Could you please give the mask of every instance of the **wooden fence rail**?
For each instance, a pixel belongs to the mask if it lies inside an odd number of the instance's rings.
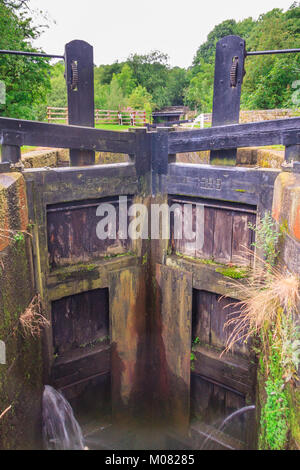
[[[132,126],[140,125],[145,126],[146,124],[146,112],[143,110],[111,110],[95,109],[95,123],[108,124],[112,124]],[[48,123],[53,122],[61,121],[68,122],[68,107],[47,107],[47,117]]]

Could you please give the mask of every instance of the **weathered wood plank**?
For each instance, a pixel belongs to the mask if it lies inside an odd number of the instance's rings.
[[[180,245],[179,252],[187,256],[192,256],[192,257],[196,256],[196,246],[195,242],[196,240],[193,235],[196,230],[196,206],[192,205],[191,212],[183,210],[183,236]],[[192,233],[186,233],[191,230]]]
[[[219,296],[214,294],[208,294],[211,298],[212,303],[211,314],[211,345],[221,350],[225,349],[227,337],[227,330],[224,330],[224,325],[228,318],[227,314],[227,310],[225,308],[230,302],[230,300]]]
[[[179,207],[183,208],[186,203],[192,205],[192,230],[196,232],[196,206],[193,201],[204,206],[204,225],[199,228],[204,230],[204,242],[201,248],[195,250],[195,245],[187,240],[184,228],[184,223],[182,224],[183,232],[183,238],[178,240],[176,238],[179,234],[178,227],[175,227],[173,217],[171,217],[171,239],[173,248],[173,252],[193,257],[208,259],[223,263],[250,264],[250,257],[249,252],[242,260],[242,252],[251,249],[252,237],[252,232],[248,225],[249,222],[255,223],[255,208],[247,205],[208,199],[195,199],[191,200],[183,197],[182,199],[178,198],[170,199],[170,204],[176,203]],[[185,218],[183,214],[183,223]]]
[[[52,303],[52,315],[53,341],[54,351],[60,356],[71,350],[83,348],[88,344],[92,344],[93,342],[102,340],[107,337],[109,333],[108,306],[108,294],[107,289],[97,289],[97,290],[66,297]]]
[[[211,396],[213,392],[213,383],[206,380],[194,373],[192,373],[191,378],[191,416],[199,421],[202,421],[207,423],[211,421],[208,416],[210,410],[211,400]]]
[[[237,213],[233,213],[233,219],[232,242],[232,258],[231,260],[233,264],[246,265],[251,264],[251,256],[248,251],[254,248],[251,246],[252,240],[252,232],[248,224],[250,223],[255,224],[255,220],[256,218],[254,214],[244,214],[236,212]]]
[[[214,223],[214,209],[205,206],[204,213],[204,241],[202,249],[196,249],[196,257],[207,259],[212,259],[213,255],[214,237],[214,232],[215,228]]]
[[[16,131],[20,137],[21,143],[17,145],[24,145],[59,148],[71,148],[118,153],[135,154],[135,133],[109,131],[86,127],[70,125],[54,124],[7,118],[0,118],[0,131],[2,134],[6,131]]]
[[[85,413],[92,413],[94,416],[95,408],[93,405],[95,402],[95,395],[97,398],[97,414],[104,416],[108,416],[110,413],[110,375],[109,371],[104,371],[97,374],[66,385],[61,387],[61,390],[66,399],[70,402],[75,414],[83,408]],[[60,388],[55,383],[54,384],[55,388]]]
[[[166,260],[166,265],[168,266],[187,271],[193,274],[193,288],[219,294],[220,295],[229,295],[234,298],[240,298],[241,292],[236,290],[232,285],[232,279],[228,278],[215,270],[221,267],[217,264],[205,264],[199,260],[192,260],[183,258],[176,256],[168,256]],[[243,282],[242,278],[239,282]]]
[[[230,319],[232,319],[238,315],[240,308],[238,305],[238,300],[228,297],[223,297],[219,295],[209,294],[212,299],[211,322],[211,344],[221,350],[224,350],[228,339],[233,329],[233,326],[225,327],[226,322]],[[245,356],[249,355],[249,345],[246,345],[242,340],[234,345],[233,349],[234,353],[245,355]]]
[[[81,263],[103,256],[122,254],[130,250],[129,239],[124,240],[120,240],[118,232],[119,208],[119,201],[115,199],[100,199],[92,202],[87,200],[80,203],[72,202],[74,203],[48,206],[47,217],[49,261],[52,268],[80,262]],[[97,234],[97,225],[104,217],[97,216],[97,209],[100,203],[107,203],[114,208],[116,216],[116,223],[115,232],[116,238],[100,239]],[[108,231],[108,227],[105,227],[105,231]]]
[[[175,215],[171,214],[171,226],[170,226],[172,241],[173,239],[173,244],[174,252],[177,252],[182,253],[183,247],[184,249],[183,242],[183,216],[184,218],[183,209],[183,204],[181,203],[177,203],[178,207],[176,211],[177,216],[177,223],[175,219]],[[180,216],[181,218],[181,225],[180,222]]]
[[[58,389],[98,374],[110,373],[110,346],[106,345],[91,349],[86,352],[82,351],[80,356],[69,356],[68,358],[58,359],[54,363],[51,374],[53,383]]]
[[[242,394],[253,394],[254,366],[249,362],[243,358],[238,358],[231,355],[227,355],[220,357],[220,353],[204,347],[197,346],[195,353],[196,359],[194,362],[194,373],[212,380],[224,385]]]
[[[102,165],[77,168],[38,169],[24,170],[24,176],[27,183],[32,182],[32,185],[28,186],[28,192],[33,191],[35,192],[34,198],[37,199],[37,192],[40,195],[43,205],[61,203],[72,201],[81,201],[85,199],[93,199],[101,197],[105,197],[123,195],[133,195],[137,193],[138,187],[138,181],[134,165],[129,163],[120,164]],[[41,207],[40,210],[45,210],[45,207]]]
[[[102,259],[93,261],[93,263],[82,265],[78,264],[72,265],[54,270],[46,276],[47,296],[50,301],[57,300],[69,295],[73,295],[90,290],[101,288],[105,288],[109,286],[109,275],[110,271],[121,270],[127,267],[137,266],[138,262],[138,258],[129,254],[128,256],[117,257],[113,257],[110,259]]]
[[[213,251],[213,257],[215,261],[222,263],[227,263],[231,261],[231,255],[232,233],[232,211],[214,209],[214,228]]]
[[[300,123],[300,119],[298,117],[286,119],[265,121],[243,124],[234,124],[192,131],[182,132],[174,132],[169,135],[169,154],[207,150],[229,149],[233,148],[272,145],[283,145],[290,144],[291,140],[295,144],[299,144],[300,140],[299,129]]]
[[[168,183],[168,194],[173,195],[190,196],[202,198],[208,198],[249,204],[255,206],[261,206],[268,210],[272,209],[272,199],[274,182],[280,171],[271,169],[266,170],[236,167],[221,167],[206,165],[189,164],[179,163],[169,164]]]
[[[201,342],[210,345],[210,327],[211,315],[212,301],[211,296],[207,292],[194,289],[193,292],[193,299],[192,322],[192,338],[193,342],[197,336]]]

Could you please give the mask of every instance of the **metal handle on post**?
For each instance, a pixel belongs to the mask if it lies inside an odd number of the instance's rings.
[[[85,41],[75,40],[65,45],[65,76],[67,85],[68,105],[68,120],[69,124],[85,126],[90,127],[94,127],[94,74],[93,51],[93,47]],[[90,150],[74,149],[70,149],[70,166],[77,166],[93,165],[95,162],[95,152]]]

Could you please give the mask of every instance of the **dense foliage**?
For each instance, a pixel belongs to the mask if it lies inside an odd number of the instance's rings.
[[[0,114],[3,116],[16,117],[20,117],[28,119],[36,119],[43,116],[45,111],[42,107],[45,102],[46,96],[50,88],[49,65],[47,60],[39,58],[31,58],[19,56],[7,55],[0,55],[0,80],[5,81],[6,93],[6,103],[0,105]],[[28,7],[26,0],[0,0],[0,49],[4,49],[30,51],[36,51],[32,46],[32,41],[39,37],[43,29],[43,25],[37,26],[33,26],[32,13]]]
[[[201,112],[210,112],[212,108],[215,52],[216,42],[226,35],[238,35],[245,39],[247,51],[300,47],[300,8],[298,3],[294,3],[286,12],[276,8],[260,16],[256,22],[252,17],[237,22],[232,19],[226,20],[216,26],[208,35],[207,40],[197,49],[192,65],[186,70],[179,67],[170,68],[168,61],[168,56],[160,51],[154,51],[144,55],[132,54],[125,62],[95,67],[95,105],[99,108],[114,108],[130,106],[136,108],[141,106],[148,111],[170,105],[186,105]],[[292,107],[299,107],[300,103],[299,89],[300,81],[300,56],[295,54],[248,57],[245,64],[246,73],[242,89],[241,108],[246,109],[266,109]],[[56,87],[56,76],[54,72],[52,80]],[[61,92],[55,95],[63,98]],[[64,105],[62,98],[59,105]]]
[[[186,102],[189,106],[203,112],[211,112],[212,105],[215,47],[218,40],[227,35],[238,35],[245,39],[247,51],[290,48],[300,48],[300,10],[299,3],[295,3],[286,11],[276,8],[262,15],[255,21],[251,18],[247,18],[242,21],[227,20],[216,26],[209,34],[205,43],[200,46],[195,55],[192,67],[188,70],[189,84],[185,96]],[[295,99],[299,86],[296,82],[300,76],[300,54],[286,54],[284,55],[256,56],[246,59],[245,68],[246,73],[242,87],[241,108],[246,109],[266,109],[291,107],[300,105],[300,100]]]
[[[179,67],[170,67],[168,55],[156,50],[144,55],[131,54],[126,61],[105,65],[95,66],[95,108],[114,109],[130,107],[136,109],[144,108],[149,114],[152,110],[172,105],[186,105],[200,112],[210,112],[212,108],[215,50],[217,41],[223,37],[231,34],[238,35],[246,40],[247,51],[300,47],[300,3],[295,3],[286,11],[276,8],[262,15],[256,20],[249,18],[239,21],[228,19],[215,26],[197,50],[192,64],[187,70]],[[0,107],[1,114],[16,117],[39,119],[45,117],[45,105],[58,106],[67,106],[67,100],[64,76],[64,65],[61,61],[51,67],[46,60],[11,56],[0,56],[0,79],[5,81],[7,92],[7,104]],[[300,106],[300,54],[287,54],[283,55],[262,56],[247,58],[245,67],[246,73],[242,89],[241,105],[243,109],[268,109]],[[43,29],[41,26],[33,27],[31,13],[25,0],[0,0],[0,22],[1,40],[0,47],[4,49],[33,50],[32,40],[37,38]]]

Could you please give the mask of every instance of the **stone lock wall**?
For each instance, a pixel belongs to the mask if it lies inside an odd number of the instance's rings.
[[[275,182],[274,191],[272,214],[283,234],[283,239],[280,254],[281,263],[290,271],[300,275],[300,173],[285,171],[279,174]],[[290,448],[299,450],[300,446],[300,380],[294,386],[290,386],[289,394],[290,422]],[[300,325],[299,314],[295,321]],[[297,372],[300,379],[300,367]]]
[[[0,416],[5,410],[9,409],[0,420],[0,449],[14,449],[35,448],[39,447],[41,432],[41,424],[40,419],[41,411],[42,372],[41,345],[39,339],[28,336],[22,329],[19,321],[20,317],[30,303],[34,295],[34,286],[30,236],[26,234],[29,225],[25,187],[25,183],[21,173],[1,173],[0,178],[0,340],[5,343],[6,357],[6,364],[0,363]]]

